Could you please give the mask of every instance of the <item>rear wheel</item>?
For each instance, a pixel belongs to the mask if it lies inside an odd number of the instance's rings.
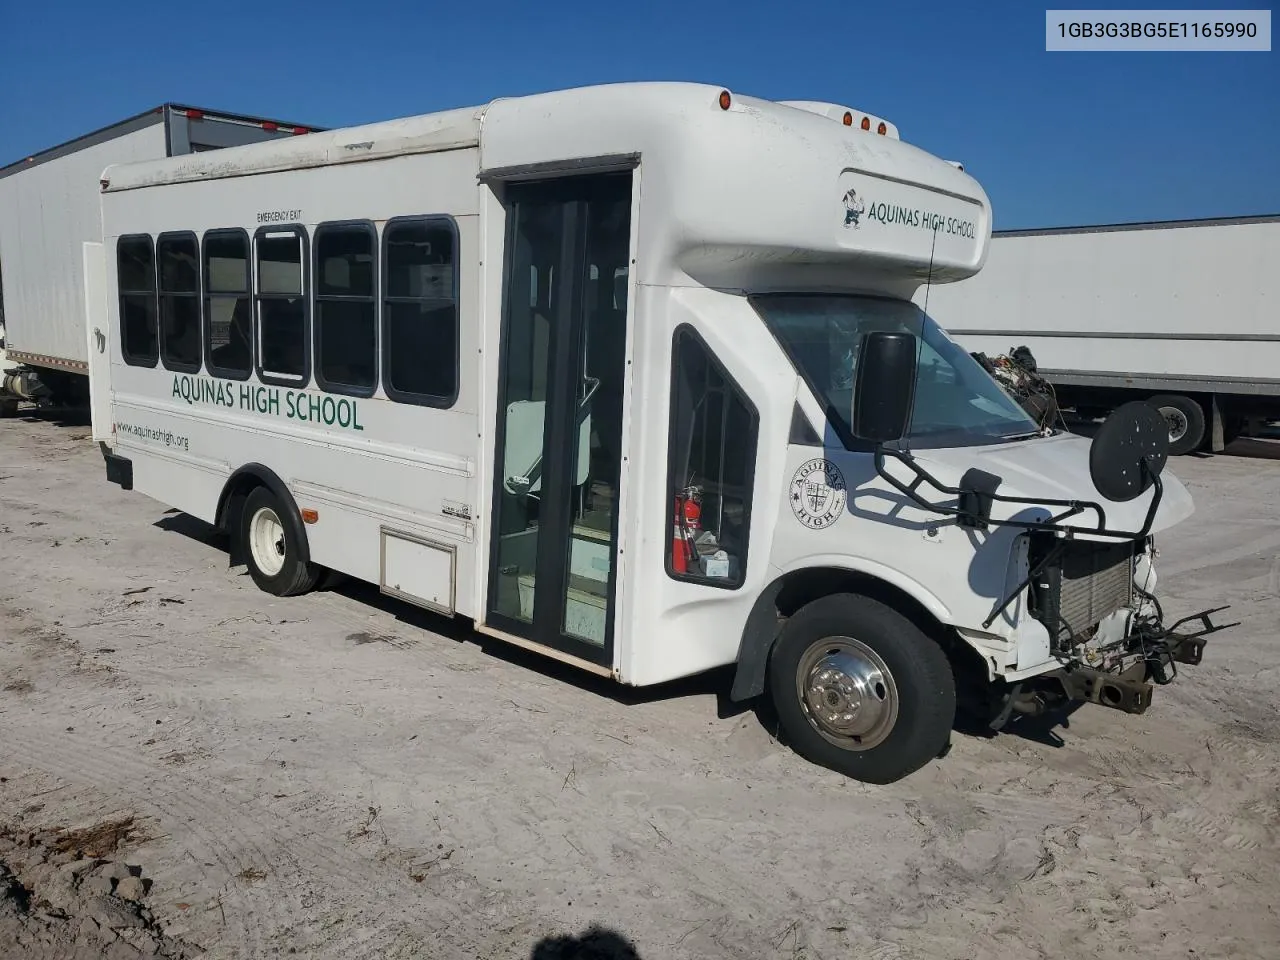
[[[240,519],[240,542],[249,572],[260,589],[277,596],[291,596],[307,592],[315,586],[324,570],[317,565],[301,560],[301,546],[293,530],[296,525],[286,522],[287,515],[278,498],[265,487],[256,487],[246,497]]]
[[[1169,428],[1169,455],[1183,455],[1199,449],[1205,438],[1206,426],[1204,410],[1197,401],[1189,397],[1178,395],[1157,395],[1148,401],[1161,414]]]
[[[949,662],[939,645],[899,612],[879,602],[859,595],[841,594],[822,598],[805,606],[788,620],[776,643],[770,659],[770,690],[780,721],[794,750],[811,761],[867,783],[891,783],[918,770],[943,751],[948,742],[956,708],[955,683]]]

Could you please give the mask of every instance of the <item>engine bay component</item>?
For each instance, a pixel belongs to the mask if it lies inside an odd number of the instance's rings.
[[[971,354],[1009,395],[1031,416],[1042,429],[1050,429],[1059,420],[1059,408],[1055,392],[1051,384],[1039,375],[1036,360],[1027,346],[1020,346],[993,358],[977,351]]]

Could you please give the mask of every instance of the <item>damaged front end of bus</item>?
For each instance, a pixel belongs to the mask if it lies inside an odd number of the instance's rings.
[[[1168,623],[1155,590],[1153,527],[1166,493],[1161,477],[1168,455],[1168,432],[1160,415],[1146,403],[1134,402],[1117,409],[1098,431],[1088,449],[1088,472],[1101,501],[1004,494],[1002,487],[1026,488],[1026,477],[1011,485],[997,474],[970,466],[953,487],[937,479],[906,447],[917,380],[918,340],[909,333],[880,331],[864,334],[853,389],[852,434],[874,447],[876,473],[908,501],[975,533],[999,526],[1020,529],[1017,547],[1024,555],[1022,578],[999,599],[982,625],[987,630],[1016,601],[1023,600],[1027,614],[1046,628],[1051,658],[1031,675],[999,680],[990,687],[990,728],[1000,730],[1015,713],[1035,715],[1072,702],[1091,702],[1130,713],[1143,713],[1151,703],[1154,686],[1171,683],[1181,665],[1200,664],[1208,636],[1238,624],[1217,624],[1213,618],[1227,607],[1212,608]],[[1137,529],[1121,529],[1108,522],[1108,501],[1114,513],[1151,491],[1149,504]],[[911,476],[906,482],[889,467],[892,462]]]

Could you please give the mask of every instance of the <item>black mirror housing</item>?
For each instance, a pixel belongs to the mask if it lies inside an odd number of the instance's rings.
[[[1131,401],[1115,409],[1096,432],[1090,447],[1089,462],[1091,478],[1096,488],[1106,499],[1116,502],[1128,502],[1142,495],[1155,484],[1168,459],[1169,442],[1167,425],[1155,408],[1145,401]]]
[[[902,439],[908,432],[913,409],[917,370],[918,339],[909,333],[880,331],[865,334],[862,338],[857,363],[850,422],[854,436],[861,440],[877,444],[889,443]]]

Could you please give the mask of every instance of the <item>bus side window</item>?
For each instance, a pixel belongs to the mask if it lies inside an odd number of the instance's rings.
[[[368,397],[372,395],[377,381],[376,278],[376,235],[372,223],[319,224],[314,235],[316,268],[315,279],[315,368],[317,382],[329,392]]]
[[[452,220],[445,217],[414,217],[389,220],[383,232],[383,260],[384,268],[382,330],[383,386],[389,398],[397,401],[446,408],[453,406],[458,394],[457,232]]]
[[[245,230],[225,229],[206,232],[203,242],[203,274],[206,364],[211,374],[230,379],[244,380],[248,378],[253,369],[249,240]]]
[[[260,229],[255,238],[257,281],[255,285],[258,361],[258,375],[262,382],[279,385],[302,386],[308,382],[310,370],[309,357],[308,314],[306,296],[306,236],[299,227],[284,230],[269,228]]]
[[[167,370],[192,373],[199,372],[201,364],[201,325],[198,241],[194,233],[160,234],[156,246],[159,287],[160,352],[163,365]]]
[[[691,327],[681,326],[674,335],[668,486],[667,572],[671,577],[731,589],[742,586],[745,576],[759,419],[756,409]]]
[[[117,246],[117,258],[121,351],[126,364],[153,368],[158,361],[156,269],[153,243],[149,235],[120,236]]]

